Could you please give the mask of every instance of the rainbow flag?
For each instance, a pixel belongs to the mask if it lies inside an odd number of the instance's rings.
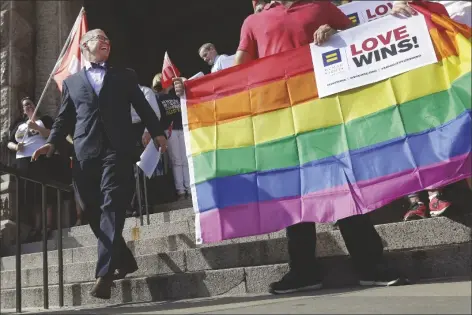
[[[426,18],[439,62],[391,78],[375,84],[352,90],[322,99],[318,98],[309,46],[261,59],[256,62],[219,72],[186,82],[186,98],[183,102],[185,137],[192,181],[192,190],[196,221],[196,243],[206,243],[273,232],[300,222],[329,222],[374,210],[410,193],[429,188],[439,187],[471,176],[471,29],[438,14],[431,13],[426,5],[416,7]]]

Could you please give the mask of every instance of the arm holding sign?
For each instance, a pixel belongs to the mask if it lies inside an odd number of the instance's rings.
[[[328,40],[331,36],[335,34],[339,31],[348,29],[353,27],[353,23],[340,9],[333,4],[330,4],[326,7],[328,11],[326,13],[330,18],[329,24],[321,25],[315,32],[313,36],[315,45],[320,45]]]
[[[391,11],[392,15],[399,17],[403,16],[405,17],[409,17],[413,15],[417,15],[417,13],[414,9],[409,6],[408,1],[394,1],[394,5]]]

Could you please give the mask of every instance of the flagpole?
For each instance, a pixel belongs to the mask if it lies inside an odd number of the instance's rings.
[[[61,61],[64,56],[66,50],[72,38],[72,36],[78,29],[80,24],[79,22],[81,18],[81,15],[85,12],[84,7],[82,7],[76,20],[61,51],[58,59],[49,77],[38,101],[36,104],[36,106],[32,116],[31,121],[35,119],[40,106],[48,88]],[[29,131],[28,127],[23,137],[22,142],[24,142]]]
[[[33,120],[34,119],[42,102],[42,101],[49,86],[60,63],[71,40],[72,36],[78,29],[79,25],[78,20],[79,22],[81,16],[85,11],[83,7],[82,7],[80,11],[77,19],[75,24],[68,37],[64,45],[57,61],[49,77],[38,101],[34,112],[32,116]]]

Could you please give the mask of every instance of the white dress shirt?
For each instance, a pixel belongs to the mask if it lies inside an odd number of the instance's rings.
[[[86,60],[85,63],[85,69],[86,75],[97,96],[98,96],[100,92],[103,85],[103,81],[106,73],[106,69],[93,68],[90,62]],[[105,66],[105,63],[101,63],[100,65]]]

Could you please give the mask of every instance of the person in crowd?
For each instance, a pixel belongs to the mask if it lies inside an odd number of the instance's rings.
[[[183,129],[181,108],[180,103],[180,98],[176,95],[172,85],[166,88],[162,88],[162,74],[158,72],[155,76],[152,83],[153,89],[159,91],[156,95],[161,114],[161,121],[165,129],[167,129],[166,133],[168,138],[168,150],[171,162],[174,177],[175,187],[177,192],[178,200],[181,200],[190,196],[190,180]]]
[[[135,107],[131,107],[131,113],[134,138],[136,139],[136,153],[139,157],[143,151],[145,146],[151,141],[151,136],[147,129],[145,128],[144,124],[134,108]],[[158,118],[160,119],[161,116],[154,91],[150,88],[146,86],[140,85],[139,87],[143,93],[145,98],[151,106]],[[131,207],[129,212],[126,212],[128,216],[138,216],[138,193],[135,185],[135,189],[131,203]],[[139,180],[139,170],[137,166],[134,166],[135,172],[135,176],[136,180]],[[144,194],[141,194],[142,199]]]
[[[319,45],[326,41],[339,30],[343,30],[352,27],[352,22],[335,5],[328,1],[296,1],[274,1],[267,5],[261,13],[251,15],[247,17],[242,25],[240,43],[236,55],[236,65],[243,64],[261,58],[310,44],[312,42]],[[388,267],[383,254],[383,244],[368,215],[356,215],[338,221],[339,228],[344,239],[352,261],[359,274],[361,285],[398,285],[403,284],[407,281],[393,269]],[[317,266],[315,255],[316,243],[316,229],[314,223],[305,222],[288,227],[287,232],[290,271],[279,281],[271,284],[269,289],[270,293],[281,294],[305,290],[318,289],[322,287],[321,272]],[[182,78],[177,78],[173,81],[177,95],[184,95],[184,86]]]
[[[446,195],[443,189],[427,190],[429,198],[429,207],[427,207],[428,201],[419,193],[414,193],[407,196],[409,203],[409,208],[404,216],[404,220],[407,221],[417,219],[423,219],[430,216],[435,217],[443,215],[447,210],[451,208],[452,204],[451,200]],[[471,8],[472,6],[470,1],[429,1],[432,2],[438,2],[442,4],[451,18],[456,22],[468,25],[470,28],[471,22]],[[413,8],[408,5],[409,1],[395,1],[392,10],[392,14],[399,16],[404,16],[409,17],[418,13]],[[471,182],[469,178],[467,182]]]
[[[133,165],[137,160],[131,115],[131,103],[152,136],[154,144],[164,152],[167,148],[167,141],[159,120],[139,88],[136,74],[133,70],[111,67],[107,63],[111,48],[110,40],[101,29],[93,29],[84,34],[80,41],[80,48],[85,60],[85,67],[63,81],[61,106],[46,144],[42,146],[33,153],[32,160],[38,160],[43,155],[51,156],[58,144],[67,134],[72,133],[75,154],[73,175],[75,188],[83,204],[84,214],[98,240],[98,257],[96,269],[96,281],[90,292],[91,296],[103,299],[110,299],[113,279],[121,279],[138,269],[136,261],[122,235],[125,219],[125,213],[130,204],[133,192]]]
[[[50,133],[53,122],[52,118],[46,115],[42,116],[37,112],[36,118],[32,118],[36,107],[31,98],[25,97],[21,101],[24,118],[12,131],[8,148],[16,153],[16,164],[17,168],[27,175],[39,179],[47,179],[54,175],[53,171],[55,165],[49,160],[42,158],[34,162],[30,161],[34,151],[46,143],[46,140]],[[26,241],[28,242],[37,241],[41,233],[41,212],[42,186],[28,181],[21,182],[20,186],[19,199],[22,204],[24,216],[33,209],[33,217],[32,227]],[[47,203],[47,232],[49,235],[53,222],[53,204],[56,199],[54,191],[48,188]]]
[[[212,73],[222,70],[225,68],[223,61],[226,58],[228,58],[228,55],[224,54],[219,55],[216,49],[214,44],[210,43],[205,43],[200,47],[198,51],[200,58],[204,61],[210,66],[212,67],[211,70]]]

